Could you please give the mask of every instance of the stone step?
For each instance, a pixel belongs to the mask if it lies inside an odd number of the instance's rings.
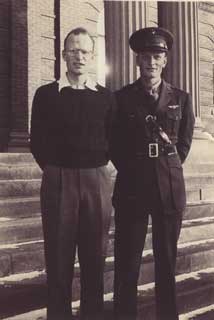
[[[200,218],[188,220],[183,220],[182,225],[181,233],[179,239],[179,243],[183,243],[196,240],[202,240],[212,238],[214,234],[214,216]]]
[[[214,255],[214,238],[209,240],[199,241],[195,241],[183,244],[178,244],[178,249],[176,269],[176,273],[177,275],[181,274],[185,272],[190,272],[195,271],[206,268],[213,267]],[[148,249],[143,252],[142,262],[139,274],[139,284],[145,284],[154,281],[154,268],[153,253],[151,249]],[[107,292],[110,291],[113,285],[114,261],[114,257],[108,257],[106,260],[106,268],[105,279]],[[79,292],[76,288],[75,293]],[[78,269],[78,264],[76,266]]]
[[[25,180],[32,179],[41,179],[41,177],[42,173],[40,169],[36,164],[32,163],[23,163],[19,164],[13,165],[6,164],[8,165],[4,164],[5,165],[0,164],[0,180],[10,180],[21,179]]]
[[[210,217],[214,216],[214,201],[197,201],[193,202],[189,202],[187,205],[184,215],[184,219],[195,219],[205,217]]]
[[[214,234],[214,217],[207,217],[203,218],[188,220],[183,220],[182,227],[179,239],[179,244],[185,245],[185,243],[188,243],[194,241],[205,241],[209,239],[212,239]],[[145,249],[151,249],[152,247],[152,241],[151,226],[149,226],[147,236],[146,235]],[[109,250],[111,249],[110,247]]]
[[[45,273],[41,272],[44,268],[44,259],[39,194],[41,182],[41,171],[35,163],[31,154],[0,154],[0,273],[0,302],[2,314],[6,316],[23,312],[44,306],[44,302],[46,298]],[[178,248],[177,271],[178,277],[184,273],[212,267],[214,259],[214,201],[213,174],[207,174],[202,168],[197,175],[193,173],[186,175],[188,205],[184,215],[184,219]],[[200,279],[202,287],[187,287],[179,299],[185,307],[181,309],[183,313],[210,303],[210,298],[205,295],[213,295],[214,278],[208,284]],[[146,241],[142,267],[140,271],[139,286],[149,286],[154,279],[154,273],[153,256],[151,248],[152,243],[150,226]],[[105,279],[105,287],[106,297],[111,296],[113,286],[114,260],[113,255],[114,233],[113,218],[109,237],[108,256],[106,260]],[[143,301],[139,308],[141,310],[142,305],[142,314],[146,314],[148,308],[148,320],[153,319],[152,312],[154,308],[154,299],[150,291],[148,297],[143,293]],[[40,272],[40,282],[29,279],[22,282],[13,280],[10,284],[9,277],[20,277],[21,272]],[[76,275],[73,286],[74,300],[79,299],[80,286],[79,281],[79,266],[77,261],[75,268]],[[206,304],[198,300],[197,294],[202,295],[203,301],[207,300]],[[8,306],[8,301],[13,301],[13,312]],[[195,301],[198,303],[193,308],[191,303]],[[32,320],[29,316],[26,320]],[[111,320],[107,315],[106,319]]]
[[[176,268],[176,274],[178,275],[183,273],[195,271],[206,268],[213,267],[214,255],[214,238],[209,240],[199,241],[194,241],[183,244],[178,243],[178,248]],[[139,283],[143,284],[154,281],[154,266],[153,255],[152,250],[145,250],[142,259],[143,264],[141,266],[139,277]]]
[[[186,313],[180,316],[179,320],[213,320],[214,318],[214,304],[212,304],[207,306],[194,310],[191,312]]]
[[[202,201],[202,191],[200,187],[199,189],[196,185],[196,187],[193,187],[189,188],[191,187],[186,188],[186,193],[187,201],[190,202],[197,202]]]
[[[17,196],[23,197],[27,197],[38,196],[40,191],[41,181],[40,179],[22,180],[17,180],[0,180],[0,199],[7,197],[19,197]]]
[[[36,163],[31,153],[1,153],[0,156],[0,164],[7,164],[16,165],[21,163],[32,164],[36,164]],[[184,165],[184,173],[186,177],[187,175],[191,174],[195,175],[196,172],[200,174],[208,173],[213,172],[214,174],[214,162],[208,162],[206,158],[203,163],[199,162],[198,163],[194,163],[186,161]],[[108,165],[110,171],[111,171],[113,176],[117,175],[116,174],[116,171],[114,167],[110,161]]]
[[[208,185],[212,185],[214,182],[214,172],[204,173],[194,172],[196,173],[186,174],[185,177],[185,182],[187,187],[190,186],[196,186],[199,188]]]
[[[23,202],[19,202],[19,198],[10,199],[5,203],[6,200],[0,199],[0,208],[3,207],[2,212],[0,214],[0,223],[1,221],[0,230],[1,230],[0,237],[0,243],[13,243],[13,241],[22,241],[24,236],[26,241],[34,239],[35,234],[42,235],[41,215],[38,210],[40,205],[39,205],[38,197],[36,198],[22,198]],[[211,214],[213,209],[212,204],[205,203],[207,204],[202,204],[198,210],[196,204],[188,208],[186,213],[184,216],[183,225],[180,238],[180,242],[191,241],[198,239],[202,240],[213,236],[214,228],[214,219]],[[152,242],[150,233],[147,235],[146,248],[150,248]],[[112,215],[112,220],[110,234],[112,239],[114,235],[114,220]],[[206,211],[206,207],[207,209],[208,217],[200,218]],[[194,215],[194,211],[196,211],[199,218],[191,219]],[[10,208],[13,208],[14,215],[10,214]],[[18,207],[16,212],[16,205],[17,201],[21,207]],[[29,206],[29,214],[24,210]],[[149,233],[151,230],[151,226],[149,226]],[[23,209],[23,212],[19,209]],[[6,204],[4,209],[4,204]],[[192,228],[190,233],[190,228]]]
[[[27,241],[14,244],[4,244],[0,246],[0,276],[4,282],[5,277],[14,275],[14,277],[21,273],[44,269],[44,261],[43,240],[35,240],[33,241]],[[214,256],[214,237],[213,239],[200,241],[194,241],[187,243],[178,245],[177,269],[176,270],[177,274],[180,274],[184,272],[188,272],[206,268],[213,266]],[[140,284],[145,284],[154,280],[154,275],[153,254],[151,249],[144,250],[142,259],[143,263],[140,270],[139,281]],[[114,259],[113,255],[106,258],[105,278],[106,286],[106,292],[112,291],[114,267]],[[76,281],[74,293],[75,298],[78,299],[79,293],[79,284],[78,280],[79,274],[79,269],[78,258],[75,265]]]
[[[31,153],[0,153],[0,164],[10,164],[15,165],[19,163],[35,163],[35,161]]]
[[[0,215],[0,244],[6,244],[34,240],[38,239],[42,239],[42,230],[41,215],[38,211],[33,214],[29,214],[29,216],[21,218],[19,216],[13,217]],[[209,216],[211,217],[199,218],[190,220],[186,219],[183,220],[181,232],[179,242],[182,243],[199,240],[203,240],[212,238],[214,233],[214,216]],[[109,235],[109,250],[108,255],[112,255],[113,250],[114,228],[114,220],[112,215],[112,221],[110,230]],[[148,228],[148,233],[146,238],[145,249],[149,249],[152,247],[151,224]]]
[[[195,272],[183,274],[176,277],[177,287],[177,294],[178,310],[181,315],[195,309],[209,305],[213,303],[214,293],[214,268],[209,268],[211,269],[206,269]],[[139,320],[143,317],[147,320],[154,320],[155,318],[154,288],[153,284],[138,286],[139,300],[139,312]]]
[[[187,185],[186,191],[187,197],[187,201],[189,202],[193,202],[206,201],[213,202],[214,200],[214,189],[213,185],[207,185],[201,186],[196,184],[194,187],[188,187]]]
[[[0,230],[1,230],[0,237],[0,244],[7,244],[9,243],[32,240],[38,239],[38,237],[42,237],[42,230],[39,197],[30,197],[28,198],[18,198],[0,199],[0,223],[1,221]],[[183,227],[181,233],[180,242],[184,243],[186,241],[193,241],[197,239],[202,240],[212,236],[214,231],[213,219],[214,203],[207,203],[195,204],[193,203],[188,206],[184,215]],[[113,254],[114,223],[113,216],[110,232],[109,247],[109,255]],[[149,227],[147,239],[145,246],[146,249],[151,248],[152,241],[150,231],[151,233],[151,227]],[[201,219],[205,214],[207,217]],[[194,216],[198,219],[193,219]]]
[[[46,311],[44,307],[46,303],[46,289],[44,275],[43,273],[28,274],[30,275],[24,274],[19,276],[17,280],[13,278],[9,279],[3,283],[0,278],[0,303],[1,305],[0,318],[6,320],[35,320],[39,317],[45,317]],[[214,289],[214,268],[207,269],[203,269],[196,272],[188,273],[176,276],[177,298],[180,317],[180,320],[185,320],[192,319],[185,317],[192,311],[207,307],[213,303]],[[154,283],[149,283],[147,284],[138,286],[138,310],[139,314],[138,319],[154,320],[155,316],[154,287]],[[111,292],[104,295],[105,305],[106,320],[113,320],[112,309],[113,311],[113,294]],[[79,301],[77,300],[72,303],[73,310],[75,315],[75,320],[79,319],[78,315],[79,309]],[[211,318],[204,318],[204,320],[211,320]],[[7,301],[12,301],[9,306]]]
[[[185,176],[191,174],[200,173],[198,174],[205,173],[214,172],[214,162],[212,161],[200,162],[196,163],[198,162],[193,163],[192,160],[190,163],[186,162],[185,163],[183,167]]]
[[[11,179],[0,180],[0,199],[4,199],[10,197],[26,197],[39,196],[41,183],[41,179],[39,178],[40,172],[36,169],[32,169],[33,173],[29,172],[29,178],[30,179],[25,179],[19,176],[19,180],[15,177]],[[187,201],[190,203],[199,203],[200,201],[213,202],[214,200],[214,186],[206,187],[202,188],[197,187],[187,188]],[[32,175],[32,178],[30,178],[30,175]]]
[[[195,177],[191,176],[191,177],[185,179],[186,185],[187,196],[187,200],[188,202],[197,201],[214,201],[214,177],[213,173],[209,173],[211,174],[203,175],[195,175]]]
[[[17,218],[30,217],[38,213],[40,213],[40,199],[37,195],[36,197],[31,197],[23,198],[25,197],[12,198],[8,198],[0,199],[0,220],[1,222],[1,218]]]
[[[34,310],[41,307],[44,307],[46,303],[46,296],[47,292],[46,288],[44,272],[35,271],[35,272],[26,273],[8,277],[5,282],[2,282],[2,278],[0,278],[0,306],[1,304],[0,313],[0,319],[3,319],[8,316],[12,317],[20,313],[20,319],[23,319],[25,317],[22,313],[30,310]],[[33,320],[32,315],[28,314],[26,320]],[[45,309],[44,312],[45,315]]]
[[[20,154],[12,153],[4,153],[0,155],[0,179],[26,179],[41,178],[42,172],[30,153],[24,153]],[[194,172],[188,171],[188,169],[184,170],[185,172],[185,179],[187,190],[197,189],[197,190],[205,187],[213,185],[214,179],[214,168],[211,170],[207,170],[205,165],[202,165],[200,170],[195,170]],[[109,163],[108,168],[114,181],[116,172],[111,163]],[[214,163],[208,163],[208,168],[214,167]]]
[[[204,186],[206,187],[202,188],[201,195],[201,199],[205,201],[207,201],[214,200],[214,187],[212,186]]]
[[[43,240],[34,240],[13,244],[6,244],[0,245],[0,277],[5,277],[13,274],[14,276],[21,273],[25,272],[32,272],[36,270],[42,270],[45,268],[44,257],[44,245]]]
[[[35,214],[35,216],[33,217],[24,218],[20,219],[7,219],[5,220],[1,219],[0,230],[0,245],[11,244],[15,244],[19,242],[27,241],[32,240],[39,240],[43,238],[42,229],[41,218],[40,214]]]
[[[15,218],[30,217],[36,213],[40,212],[40,196],[28,197],[22,197],[18,197],[4,198],[0,199],[0,218]],[[196,218],[214,216],[214,202],[208,201],[199,201],[195,202],[188,202],[184,215],[184,219],[192,219]]]

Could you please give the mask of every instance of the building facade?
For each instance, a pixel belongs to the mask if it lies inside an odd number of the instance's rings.
[[[2,152],[25,146],[29,128],[29,122],[32,98],[36,88],[42,84],[57,79],[63,70],[63,64],[61,58],[61,51],[65,34],[74,27],[81,25],[89,29],[93,36],[97,39],[98,54],[91,72],[103,82],[105,70],[97,67],[98,63],[101,67],[105,59],[104,51],[106,46],[106,55],[109,71],[107,78],[107,84],[113,90],[136,79],[137,71],[133,55],[128,46],[128,38],[131,33],[138,28],[146,26],[161,25],[169,28],[175,34],[175,43],[174,50],[170,56],[169,73],[167,78],[175,84],[189,91],[200,98],[200,115],[207,130],[212,133],[214,112],[213,107],[214,92],[213,77],[213,28],[214,2],[197,2],[193,3],[140,1],[75,1],[64,0],[60,1],[54,0],[0,0],[0,101],[1,105],[0,130],[0,147]]]
[[[97,48],[94,63],[91,69],[91,75],[102,83],[114,90],[136,79],[138,75],[135,58],[128,46],[129,35],[136,29],[147,26],[163,26],[172,31],[175,37],[174,47],[169,57],[168,68],[165,75],[168,80],[179,87],[188,91],[192,94],[195,113],[197,120],[196,125],[203,139],[211,139],[214,132],[214,76],[213,65],[214,57],[213,30],[214,2],[168,2],[146,1],[126,1],[40,0],[0,0],[0,140],[0,152],[24,152],[29,151],[29,136],[32,98],[37,87],[43,84],[59,78],[64,66],[61,56],[64,38],[67,32],[77,26],[83,26],[89,29],[96,40]],[[104,73],[108,67],[108,74]],[[103,68],[106,63],[107,68]]]

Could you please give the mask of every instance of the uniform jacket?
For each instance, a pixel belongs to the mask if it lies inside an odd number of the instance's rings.
[[[146,185],[143,180],[149,181],[151,173],[155,176],[155,180],[160,191],[161,199],[163,207],[166,212],[182,211],[185,207],[186,203],[185,187],[182,166],[187,156],[191,146],[194,124],[194,117],[191,99],[189,94],[172,86],[163,80],[162,82],[160,96],[154,114],[157,118],[158,123],[167,134],[171,141],[177,148],[177,154],[162,154],[157,158],[150,159],[144,154],[147,152],[150,141],[146,132],[146,122],[145,118],[150,112],[146,106],[147,102],[142,92],[141,80],[139,79],[132,84],[128,85],[116,92],[116,98],[118,106],[118,110],[115,124],[113,134],[111,156],[113,162],[118,171],[114,190],[113,201],[114,206],[124,201],[129,198],[135,199],[139,202],[143,202],[143,196],[152,196],[147,194]],[[143,152],[142,161],[135,161],[139,152]],[[145,173],[138,179],[140,170]]]

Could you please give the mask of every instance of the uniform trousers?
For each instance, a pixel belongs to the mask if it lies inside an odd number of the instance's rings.
[[[155,268],[155,285],[156,307],[157,320],[178,320],[178,314],[176,304],[175,271],[177,248],[177,243],[180,232],[182,219],[181,213],[165,214],[161,206],[161,201],[156,198],[149,208],[145,209],[142,202],[141,206],[134,201],[124,201],[117,206],[115,210],[115,268],[114,291],[114,302],[115,318],[118,320],[135,320],[137,316],[137,286],[140,268],[142,261],[142,254],[148,227],[149,213],[151,214],[152,222],[152,240]],[[147,320],[147,316],[142,314],[140,320]]]
[[[93,320],[98,319],[102,319],[103,309],[103,275],[111,213],[110,178],[109,172],[105,166],[91,169],[68,169],[49,165],[44,168],[41,190],[41,204],[46,264],[48,292],[47,313],[47,320],[72,320],[72,313],[71,304],[72,296],[71,292],[76,252],[78,246],[78,255],[80,267],[80,280],[81,288],[80,307],[81,319]]]

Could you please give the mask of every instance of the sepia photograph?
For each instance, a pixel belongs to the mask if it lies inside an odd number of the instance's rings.
[[[64,0],[0,0],[0,320],[214,320],[214,1]]]

